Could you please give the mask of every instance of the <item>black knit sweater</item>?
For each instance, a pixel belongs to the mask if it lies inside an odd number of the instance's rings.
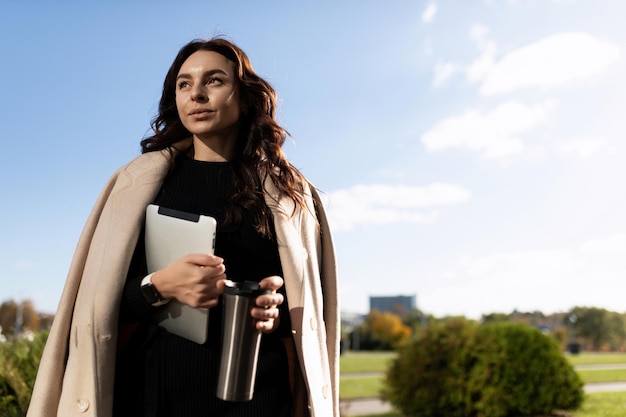
[[[278,330],[262,338],[253,400],[245,402],[227,402],[217,399],[216,394],[220,354],[220,338],[222,323],[222,303],[210,310],[208,341],[203,346],[168,333],[150,320],[154,308],[143,299],[140,290],[140,282],[145,274],[145,254],[142,235],[138,243],[125,286],[120,309],[121,341],[116,372],[114,407],[114,416],[153,417],[217,417],[228,416],[237,417],[288,416],[291,400],[286,353],[280,338],[292,336],[286,301],[281,308],[281,321]],[[258,281],[267,276],[282,274],[276,242],[259,234],[245,214],[242,223],[234,230],[226,231],[218,226],[224,222],[226,199],[232,191],[233,175],[230,164],[226,162],[209,162],[197,161],[183,156],[178,158],[174,167],[165,180],[155,204],[188,212],[213,216],[218,221],[215,254],[223,258],[228,278],[234,281],[247,280]],[[131,336],[126,340],[124,329],[131,329]]]

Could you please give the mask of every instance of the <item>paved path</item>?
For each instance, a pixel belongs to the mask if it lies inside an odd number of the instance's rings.
[[[341,416],[354,416],[374,414],[387,412],[393,410],[389,403],[383,402],[377,398],[366,398],[360,399],[340,401]]]
[[[362,398],[364,399],[346,400],[340,402],[340,406],[342,411],[342,415],[349,417],[350,416],[354,416],[383,413],[393,410],[392,409],[391,405],[376,398]],[[626,382],[614,382],[612,383],[594,383],[586,384],[584,388],[586,393],[601,392],[605,392],[626,391]]]
[[[586,393],[603,392],[609,392],[626,391],[626,382],[606,382],[604,383],[590,383],[585,385],[584,389]]]

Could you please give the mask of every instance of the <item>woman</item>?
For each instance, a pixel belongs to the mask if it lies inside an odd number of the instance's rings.
[[[339,326],[335,261],[330,232],[318,193],[286,159],[281,149],[287,133],[274,120],[276,94],[268,83],[255,74],[245,52],[225,39],[192,41],[180,50],[165,78],[158,114],[153,123],[154,135],[142,141],[142,155],[116,172],[104,188],[82,233],[41,362],[28,417],[73,416],[338,416],[338,362]],[[269,293],[256,298],[256,307],[250,311],[257,329],[263,331],[253,400],[246,402],[227,402],[215,398],[221,327],[221,297],[226,280],[256,280]],[[217,218],[216,255],[190,254],[147,277],[142,237],[146,206],[151,203]],[[171,298],[192,306],[210,308],[208,341],[201,345],[166,332],[151,320],[152,313]],[[157,300],[144,297],[141,288],[152,285]]]

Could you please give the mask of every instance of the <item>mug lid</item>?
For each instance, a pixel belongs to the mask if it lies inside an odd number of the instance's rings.
[[[266,294],[272,292],[269,290],[265,290],[260,287],[258,282],[252,281],[243,281],[235,282],[237,281],[226,280],[224,291],[225,293],[235,295],[255,297],[262,294]]]

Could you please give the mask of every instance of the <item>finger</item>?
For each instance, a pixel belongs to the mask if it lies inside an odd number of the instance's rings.
[[[260,295],[256,300],[256,305],[260,307],[266,308],[270,308],[275,307],[280,305],[284,302],[284,298],[282,294],[278,293],[268,294]]]
[[[268,289],[272,291],[278,290],[279,288],[283,286],[284,281],[283,280],[280,276],[272,276],[262,279],[259,283],[260,287],[263,289]]]
[[[196,273],[199,273],[201,277],[205,278],[214,279],[220,279],[225,278],[225,265],[219,264],[215,266],[211,266],[199,265],[194,266]]]
[[[215,284],[215,288],[219,295],[223,294],[226,284],[227,278],[225,274],[221,274]]]
[[[251,313],[252,317],[259,320],[266,320],[264,321],[270,320],[277,319],[280,314],[279,308],[271,308],[267,309],[263,308],[252,308]]]
[[[214,255],[204,254],[189,254],[184,258],[186,262],[200,266],[216,267],[217,266],[222,265],[224,260],[220,257]]]
[[[274,320],[270,320],[272,321],[257,321],[256,325],[255,326],[257,330],[267,333],[272,331],[274,328]]]

